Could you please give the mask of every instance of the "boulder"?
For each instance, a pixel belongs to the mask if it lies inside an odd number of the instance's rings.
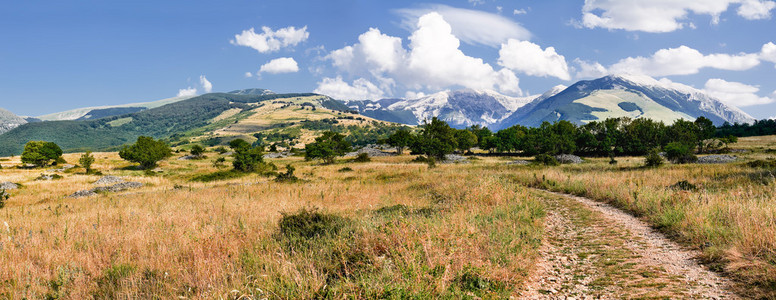
[[[554,158],[559,162],[563,164],[575,164],[582,163],[583,161],[579,156],[568,154],[562,154],[558,155],[555,155]]]
[[[510,161],[505,164],[509,165],[527,165],[531,163],[530,161],[524,160],[513,160],[515,161]]]
[[[737,156],[731,155],[709,155],[707,156],[703,156],[698,158],[697,163],[702,164],[715,164],[728,163],[733,162],[738,160]]]
[[[396,155],[393,153],[385,152],[381,150],[374,146],[370,145],[357,150],[358,151],[351,152],[346,154],[345,157],[355,157],[362,153],[366,153],[371,157],[376,157],[391,156]]]
[[[107,185],[119,183],[124,182],[124,181],[125,180],[120,177],[114,176],[104,176],[92,184],[97,185]]]
[[[0,189],[7,190],[9,190],[18,189],[18,185],[14,183],[10,182],[1,182],[0,185]]]
[[[82,190],[75,192],[67,197],[71,198],[76,198],[87,197],[96,195],[96,193],[91,190]]]

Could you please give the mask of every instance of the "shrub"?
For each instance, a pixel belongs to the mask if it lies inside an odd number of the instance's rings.
[[[542,164],[546,166],[556,166],[560,164],[556,158],[550,155],[546,154],[540,154],[535,156],[534,162],[538,164]]]
[[[658,154],[658,149],[654,148],[656,149],[649,150],[651,151],[645,156],[645,166],[648,167],[657,167],[662,165],[664,161],[662,157]]]
[[[5,189],[0,189],[0,209],[4,207],[6,203],[6,202],[10,197],[11,196],[7,193]]]
[[[218,147],[214,150],[214,151],[220,154],[223,154],[229,151],[225,148],[226,147],[220,146]]]
[[[161,140],[157,141],[150,137],[144,136],[139,136],[136,143],[128,147],[126,146],[119,152],[119,156],[123,159],[133,162],[139,163],[142,168],[147,169],[154,168],[157,164],[157,162],[172,155],[172,152],[169,146]]]
[[[696,191],[698,189],[696,185],[692,184],[686,180],[682,180],[668,187],[671,189],[676,190],[692,191]]]
[[[276,182],[295,182],[299,181],[299,177],[298,179],[294,174],[295,169],[292,165],[288,164],[286,166],[286,171],[287,172],[278,174],[276,178],[275,179]]]
[[[86,174],[90,174],[93,173],[93,169],[91,167],[95,160],[94,156],[92,156],[90,151],[88,151],[82,155],[79,159],[79,163],[83,168],[84,166]]]
[[[213,161],[213,167],[220,168],[225,166],[225,161],[227,160],[223,157],[220,157]]]
[[[233,166],[235,170],[242,172],[256,172],[263,163],[263,154],[261,148],[257,147],[253,147],[242,139],[237,139],[230,142],[230,146],[234,151],[234,157]]]
[[[62,157],[62,151],[58,145],[52,142],[38,141],[31,141],[26,144],[20,160],[24,163],[29,163],[41,167],[48,165],[52,160],[56,161]]]
[[[752,168],[776,168],[776,160],[757,160],[746,163],[746,165]]]
[[[202,157],[202,156],[205,151],[205,150],[202,146],[198,145],[194,145],[191,149],[190,151],[191,155],[192,155],[199,158]]]
[[[352,172],[353,170],[352,168],[348,167],[344,167],[340,169],[339,168],[338,172]]]
[[[359,153],[353,160],[353,162],[360,162],[358,163],[365,162],[370,162],[371,160],[371,159],[368,154],[369,153]]]
[[[280,235],[293,245],[306,245],[308,241],[315,239],[331,237],[337,235],[343,228],[346,224],[346,219],[336,215],[323,213],[313,210],[303,209],[294,214],[284,214],[278,224]]]
[[[693,149],[689,145],[677,142],[673,142],[666,145],[664,149],[666,158],[673,163],[678,164],[692,163],[697,161],[697,157],[693,153]]]
[[[200,175],[195,177],[190,180],[192,181],[207,182],[232,179],[241,177],[246,174],[241,172],[236,172],[233,170],[229,170],[227,171],[219,171],[207,174]]]

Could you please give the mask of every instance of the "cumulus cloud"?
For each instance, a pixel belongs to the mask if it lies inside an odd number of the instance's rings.
[[[513,14],[514,15],[520,15],[527,14],[527,11],[524,9],[514,9]]]
[[[748,0],[744,0],[741,5],[737,11],[738,14],[746,19],[751,20],[768,19],[771,15],[770,11],[776,8],[776,2],[772,1]]]
[[[205,93],[210,93],[212,90],[212,83],[204,76],[206,75],[201,75],[200,78],[200,83]]]
[[[526,41],[521,41],[509,39],[507,43],[502,44],[499,54],[498,64],[512,70],[517,71],[533,76],[540,76],[544,77],[551,76],[556,77],[562,80],[571,80],[569,69],[564,56],[558,54],[553,47],[548,47],[543,51],[539,45]]]
[[[249,78],[253,76],[252,72],[245,72],[244,76],[247,78]]]
[[[357,79],[351,84],[344,81],[340,75],[335,78],[331,78],[327,77],[318,83],[318,87],[313,91],[316,93],[326,95],[341,100],[374,100],[384,98],[384,92],[369,80],[362,78]]]
[[[373,85],[385,93],[389,93],[397,85],[413,90],[427,89],[439,89],[451,86],[460,86],[476,89],[497,89],[504,93],[521,94],[517,77],[511,70],[504,68],[498,71],[481,59],[468,56],[459,49],[460,41],[452,32],[452,28],[439,13],[430,13],[418,19],[417,28],[409,38],[408,49],[404,48],[401,38],[384,35],[379,29],[373,28],[359,36],[359,43],[332,51],[327,57],[334,66],[355,76],[370,78]],[[344,86],[337,81],[324,81],[323,83],[336,83],[340,86]]]
[[[732,4],[741,3],[737,11],[739,15],[747,19],[762,19],[770,17],[770,12],[776,5],[773,1],[753,0],[698,0],[664,1],[626,0],[586,0],[582,10],[582,25],[589,28],[621,29],[631,31],[660,32],[671,32],[682,28],[690,23],[684,23],[689,13],[700,15],[708,15],[712,17],[712,23],[718,23],[720,14],[726,11]]]
[[[421,8],[405,9],[396,10],[402,18],[402,26],[410,31],[418,30],[419,18],[429,13],[435,12],[443,16],[444,19],[452,29],[452,33],[464,43],[474,45],[484,45],[494,47],[498,47],[509,39],[528,40],[531,38],[531,33],[526,29],[517,23],[501,15],[475,10],[456,8],[444,5],[429,5]]]
[[[713,54],[705,55],[695,49],[685,46],[681,46],[677,48],[661,49],[656,52],[651,57],[630,57],[620,60],[609,68],[609,73],[620,73],[643,74],[653,76],[684,75],[697,74],[701,68],[712,68],[724,70],[733,70],[738,71],[751,69],[760,63],[760,54],[750,54],[742,53],[734,55],[728,54]]]
[[[604,66],[597,62],[592,62],[586,61],[576,58],[573,62],[579,66],[576,70],[576,75],[575,73],[576,78],[598,78],[604,76],[608,74],[608,70]]]
[[[771,97],[761,97],[756,94],[760,91],[759,87],[737,82],[732,82],[721,79],[714,78],[708,80],[705,84],[704,90],[710,95],[729,105],[740,107],[765,104],[776,102],[776,90]]]
[[[254,28],[242,31],[242,33],[235,35],[234,39],[230,41],[234,45],[250,47],[261,53],[267,53],[277,51],[285,47],[292,47],[306,40],[309,36],[306,26],[298,29],[292,26],[278,29],[276,32],[269,27],[264,26],[261,33],[256,33]]]
[[[259,73],[269,73],[273,74],[286,73],[291,73],[298,72],[299,68],[297,62],[293,58],[289,57],[283,57],[281,58],[273,59],[260,67]]]
[[[762,50],[761,48],[760,59],[761,59],[765,61],[776,63],[776,46],[773,42],[769,42],[769,43],[763,45]]]
[[[183,89],[179,89],[178,94],[177,92],[177,97],[190,96],[195,96],[197,93],[197,89],[195,88],[190,87]]]

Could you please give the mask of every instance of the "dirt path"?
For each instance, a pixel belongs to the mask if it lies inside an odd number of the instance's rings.
[[[538,266],[538,271],[529,279],[528,284],[520,296],[529,299],[598,299],[621,298],[683,298],[706,299],[733,299],[738,298],[729,291],[730,282],[704,268],[693,259],[698,253],[683,248],[652,229],[647,224],[624,212],[608,205],[585,198],[537,190],[535,195],[547,199],[548,211],[545,242],[540,250],[541,257]]]

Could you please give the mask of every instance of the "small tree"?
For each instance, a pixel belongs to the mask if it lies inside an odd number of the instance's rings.
[[[81,164],[81,166],[85,168],[86,174],[90,174],[94,171],[91,167],[95,160],[94,156],[92,156],[91,151],[88,151],[82,155],[79,159],[79,164]]]
[[[263,154],[260,147],[253,147],[248,143],[241,139],[237,139],[230,142],[230,146],[234,151],[234,155],[233,166],[235,170],[242,172],[253,172],[258,169],[259,165],[263,163]]]
[[[224,167],[226,159],[223,157],[219,157],[212,163],[213,167],[219,168]]]
[[[412,142],[412,137],[411,133],[407,130],[403,129],[398,130],[388,137],[387,144],[397,149],[397,154],[400,155],[403,153],[404,148],[408,147]]]
[[[673,163],[677,164],[692,163],[697,161],[697,157],[693,154],[693,150],[691,146],[687,144],[678,142],[673,142],[666,145],[664,149],[666,158]]]
[[[203,147],[197,144],[197,145],[192,146],[191,150],[190,151],[191,155],[192,155],[200,159],[205,151],[205,150]]]
[[[52,160],[56,161],[62,157],[62,151],[58,145],[52,142],[38,141],[31,141],[26,144],[20,160],[24,163],[30,163],[40,167],[47,166]]]
[[[322,159],[327,164],[335,163],[334,162],[335,157],[343,155],[351,150],[351,146],[350,142],[346,141],[344,135],[331,131],[327,131],[315,139],[315,142],[307,144],[305,147],[306,152],[304,157],[309,160],[312,159]]]
[[[645,157],[645,166],[648,167],[657,167],[662,165],[663,163],[663,158],[659,155],[657,147],[653,149],[652,150],[651,149]]]
[[[445,155],[452,153],[457,146],[457,142],[455,138],[455,129],[451,128],[447,123],[435,117],[433,117],[430,122],[424,123],[422,133],[416,137],[411,147],[413,152],[426,154],[427,156],[431,156],[441,161],[445,159]]]
[[[457,148],[463,153],[467,152],[471,148],[478,145],[478,139],[476,135],[472,132],[468,130],[457,130],[455,133],[455,137],[457,144]]]
[[[169,146],[161,140],[157,141],[150,137],[144,136],[139,136],[136,143],[128,147],[126,145],[119,153],[120,157],[131,162],[139,163],[142,168],[148,169],[154,168],[157,164],[157,162],[172,155],[172,152]]]

